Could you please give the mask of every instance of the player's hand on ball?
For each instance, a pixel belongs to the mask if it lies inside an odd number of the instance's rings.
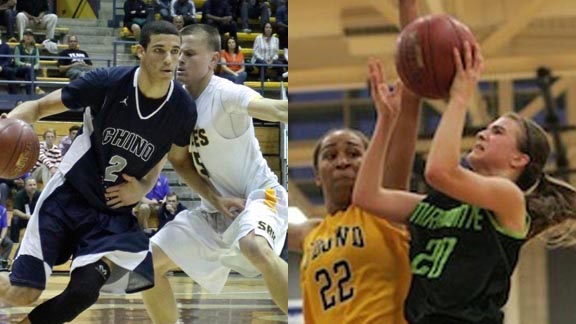
[[[455,47],[453,52],[456,68],[456,73],[450,91],[450,97],[467,103],[470,99],[475,90],[483,69],[483,59],[479,46],[465,41],[463,57],[460,52]]]
[[[107,188],[106,191],[105,196],[107,200],[107,205],[114,209],[132,205],[136,203],[146,194],[142,185],[139,180],[134,177],[124,174],[121,175],[126,181],[126,182]]]

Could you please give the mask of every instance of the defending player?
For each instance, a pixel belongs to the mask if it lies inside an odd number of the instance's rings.
[[[219,292],[223,287],[231,268],[248,277],[262,274],[274,301],[283,311],[287,312],[287,295],[288,265],[278,256],[284,244],[287,226],[287,193],[267,165],[255,137],[252,117],[270,121],[287,122],[287,101],[266,99],[253,90],[213,75],[214,68],[219,61],[220,41],[218,30],[211,26],[198,24],[186,27],[181,32],[183,44],[177,78],[183,82],[191,96],[196,100],[199,115],[191,149],[196,168],[219,193],[226,197],[237,197],[246,200],[245,208],[221,235],[209,224],[209,214],[215,210],[204,198],[215,194],[206,186],[193,187],[202,197],[202,206],[197,209],[180,213],[152,238],[156,287],[142,293],[148,312],[156,323],[176,323],[178,316],[175,299],[165,273],[177,265],[186,272],[191,278],[210,291]],[[243,207],[240,201],[236,207]]]

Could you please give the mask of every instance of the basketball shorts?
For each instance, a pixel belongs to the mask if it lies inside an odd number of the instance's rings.
[[[73,256],[71,270],[93,263],[103,258],[109,259],[113,264],[111,275],[102,290],[109,292],[135,292],[153,287],[153,268],[148,236],[139,227],[136,218],[128,213],[117,213],[93,209],[78,191],[65,181],[64,176],[58,172],[48,183],[42,192],[28,225],[10,274],[10,280],[13,285],[45,289],[47,278],[51,275],[53,266],[65,263]]]
[[[265,238],[277,255],[281,253],[285,240],[287,228],[287,191],[279,185],[273,188],[263,189],[252,191],[247,199],[245,208],[229,225],[223,232],[218,231],[214,217],[227,217],[218,213],[209,213],[198,208],[188,211],[184,211],[178,214],[173,221],[169,222],[157,233],[151,238],[151,242],[161,248],[167,256],[189,276],[207,290],[214,293],[220,292],[224,286],[231,269],[245,276],[252,277],[260,274],[258,270],[240,253],[239,240],[253,231],[257,235]]]

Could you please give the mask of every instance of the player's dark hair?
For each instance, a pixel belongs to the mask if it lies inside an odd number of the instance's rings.
[[[139,44],[146,49],[148,44],[150,43],[151,37],[153,35],[163,34],[174,35],[178,36],[179,34],[177,29],[172,23],[165,21],[154,21],[146,23],[143,28],[141,33],[140,40]]]
[[[217,28],[209,25],[203,24],[192,24],[194,25],[189,25],[183,28],[180,33],[181,36],[192,35],[202,35],[205,40],[209,50],[219,52],[221,51],[221,40],[220,35]]]
[[[327,132],[319,139],[315,145],[313,153],[313,162],[314,170],[316,171],[318,170],[319,156],[323,141],[328,137],[334,133],[339,131],[343,131],[351,133],[355,135],[360,138],[365,148],[367,148],[369,143],[369,139],[361,132],[357,130],[348,128],[341,128],[337,129],[332,129]]]
[[[74,125],[69,128],[69,133],[73,131],[78,131],[80,130],[80,126],[78,125]]]

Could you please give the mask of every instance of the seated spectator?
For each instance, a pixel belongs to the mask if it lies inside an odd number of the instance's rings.
[[[237,84],[242,84],[246,80],[247,74],[245,70],[243,53],[239,49],[237,45],[236,39],[230,37],[227,42],[227,47],[222,51],[221,56],[221,69],[220,76],[229,80]]]
[[[280,0],[279,5],[276,12],[276,20],[277,30],[279,41],[279,48],[286,51],[288,47],[288,15],[287,0]]]
[[[0,57],[0,77],[6,80],[14,81],[16,76],[16,70],[13,66],[13,57]],[[12,55],[11,50],[7,43],[0,39],[0,55]],[[7,83],[8,94],[17,94],[17,85],[14,83]]]
[[[155,185],[152,189],[140,202],[134,209],[134,213],[136,214],[139,223],[142,229],[148,229],[148,220],[150,216],[157,216],[162,203],[164,202],[166,196],[170,193],[170,189],[169,185],[168,180],[165,175],[161,173],[158,178]]]
[[[39,66],[40,62],[39,57],[39,52],[35,45],[36,45],[34,36],[31,30],[27,30],[24,34],[23,38],[18,46],[16,46],[14,52],[16,71],[15,75],[29,81],[36,80],[36,76],[39,71]],[[31,82],[26,88],[26,94],[31,94],[34,89],[37,95],[44,94],[44,91],[37,87],[35,89]]]
[[[251,29],[249,29],[249,19],[259,19],[261,28],[270,21],[270,6],[269,2],[262,0],[244,0],[241,7],[242,26],[243,32],[247,33],[251,33]]]
[[[181,30],[184,26],[184,20],[182,16],[174,16],[172,22],[175,27],[179,30]]]
[[[177,214],[183,211],[187,208],[179,202],[177,194],[174,192],[170,192],[166,197],[166,201],[163,203],[158,212],[158,220],[159,218],[158,227],[158,231],[168,222],[173,220]]]
[[[0,205],[0,271],[8,271],[8,261],[13,245],[13,243],[8,236],[8,216],[7,211],[4,205]]]
[[[56,26],[58,19],[57,15],[49,12],[48,4],[47,0],[28,0],[24,1],[17,1],[16,8],[17,13],[16,18],[16,25],[20,41],[22,41],[24,32],[26,28],[45,28],[47,32],[46,37],[49,42],[56,43],[54,39]],[[46,46],[47,49],[50,48],[51,53],[56,54],[57,50],[53,52],[53,47],[49,46]]]
[[[171,13],[171,6],[172,0],[156,0],[155,12],[159,14],[161,19],[172,23],[173,17]]]
[[[37,184],[35,179],[31,178],[27,178],[25,182],[25,187],[17,193],[14,199],[13,217],[12,218],[10,230],[10,239],[14,242],[19,242],[20,232],[21,229],[26,228],[28,222],[34,211],[36,205],[40,196],[40,191],[37,190]]]
[[[14,27],[15,23],[14,21],[16,0],[0,0],[0,25],[3,25],[6,29],[6,38],[10,41],[18,41],[14,37]]]
[[[236,23],[241,16],[241,8],[244,1],[245,0],[227,0],[233,19]]]
[[[87,72],[91,71],[93,69],[91,60],[88,59],[89,57],[88,53],[78,48],[79,44],[78,39],[76,35],[69,35],[68,38],[68,48],[59,53],[58,56],[65,57],[69,57],[68,59],[64,58],[59,58],[58,63],[59,71],[62,73],[72,81],[83,76]]]
[[[134,36],[135,40],[139,42],[141,30],[147,20],[148,15],[146,5],[143,0],[126,0],[124,4],[124,27],[130,30]]]
[[[32,176],[36,181],[41,180],[44,186],[48,183],[49,179],[55,174],[62,159],[61,152],[59,146],[55,144],[56,135],[55,130],[51,129],[45,131],[43,135],[44,141],[40,143],[40,149],[38,161],[32,171]]]
[[[228,32],[230,37],[237,39],[237,27],[236,23],[233,19],[232,13],[229,5],[226,0],[207,0],[204,5],[203,12],[203,23],[211,25],[217,28],[222,36],[224,33]]]
[[[69,128],[69,134],[61,139],[59,146],[62,158],[66,153],[70,147],[72,143],[76,137],[79,130],[80,130],[80,126],[76,125],[74,125]]]
[[[184,26],[196,23],[195,15],[196,15],[195,3],[191,0],[172,0],[171,7],[171,13],[172,17],[181,16],[184,21]]]
[[[258,35],[254,41],[252,63],[272,65],[273,64],[285,64],[285,61],[279,59],[279,40],[273,34],[272,25],[268,21],[264,27],[263,34]],[[279,72],[277,76],[281,76],[284,71],[280,66],[272,69]],[[267,71],[266,66],[259,66],[263,71],[261,76],[266,75]]]
[[[0,178],[0,205],[7,206],[7,200],[13,190],[17,191],[24,188],[24,180],[30,176],[30,173],[27,173],[20,178],[14,179],[4,179]]]

